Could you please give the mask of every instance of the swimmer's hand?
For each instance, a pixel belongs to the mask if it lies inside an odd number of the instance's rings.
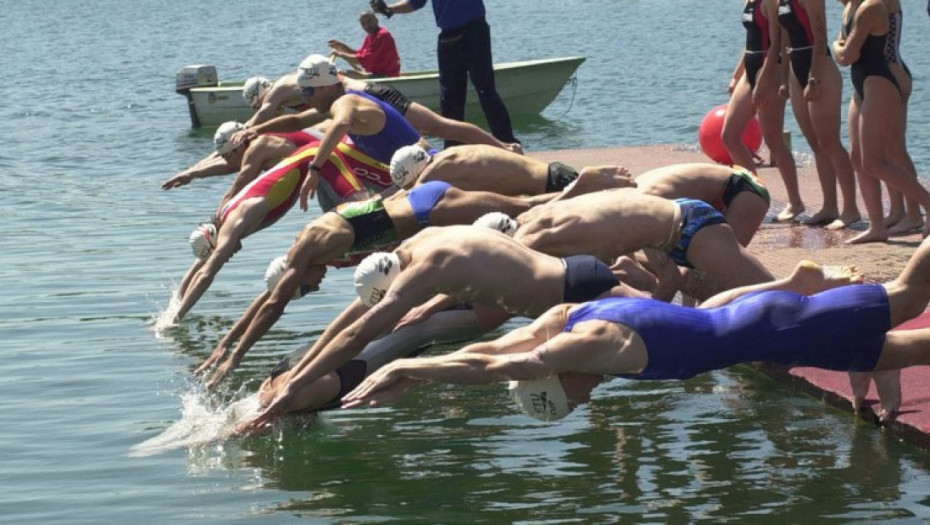
[[[425,303],[411,309],[395,326],[394,331],[400,330],[401,328],[421,323],[426,320],[435,313],[449,307],[453,306],[459,302],[456,298],[442,294],[441,293]]]
[[[422,381],[405,376],[403,365],[403,360],[387,364],[364,380],[354,389],[342,398],[342,408],[347,409],[367,406],[374,407],[392,404],[398,400],[404,392]]]
[[[234,144],[242,144],[246,141],[250,141],[255,139],[258,135],[254,130],[250,128],[246,128],[236,132],[230,137],[229,141]]]
[[[254,418],[241,424],[235,430],[236,435],[251,436],[259,435],[267,432],[275,421],[290,411],[290,407],[295,394],[290,390],[290,384],[283,387],[271,403],[266,407]]]
[[[178,174],[164,182],[161,187],[164,190],[168,190],[174,188],[180,187],[189,183],[193,180],[193,175],[185,171]]]
[[[235,355],[230,355],[225,362],[216,369],[207,384],[208,388],[212,389],[227,377],[238,365],[240,361]]]
[[[213,367],[226,355],[228,348],[226,344],[221,341],[208,358],[199,366],[195,369],[194,374],[198,376],[203,374]]]
[[[300,190],[300,207],[305,213],[309,208],[309,199],[314,198],[316,190],[319,184],[319,178],[317,170],[308,168],[308,174]]]

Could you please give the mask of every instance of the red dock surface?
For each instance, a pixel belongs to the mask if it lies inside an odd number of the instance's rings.
[[[759,174],[766,183],[772,197],[772,204],[767,219],[748,248],[777,276],[787,275],[800,259],[809,259],[825,264],[841,264],[856,265],[869,281],[885,282],[896,277],[922,239],[918,233],[895,237],[887,243],[875,243],[863,245],[848,245],[843,242],[866,227],[866,223],[858,223],[848,230],[834,231],[792,223],[778,223],[771,220],[787,205],[786,193],[776,167],[765,166],[759,168]],[[558,160],[578,168],[585,166],[617,164],[625,166],[635,175],[656,167],[685,162],[709,162],[695,146],[678,146],[670,145],[533,152],[527,153],[535,158],[548,161]],[[930,366],[908,368],[901,373],[902,401],[898,417],[885,427],[903,439],[930,449]],[[852,411],[852,393],[847,374],[803,367],[789,369],[766,363],[760,370],[845,410]],[[807,215],[819,210],[822,200],[816,169],[799,159],[798,176]],[[878,425],[878,397],[873,383],[864,402],[861,417]],[[930,326],[930,311],[896,328],[910,329]],[[860,201],[859,210],[865,216],[865,206]]]

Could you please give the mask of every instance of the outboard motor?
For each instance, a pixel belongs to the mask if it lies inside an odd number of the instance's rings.
[[[176,93],[180,94],[186,97],[188,102],[188,107],[193,128],[197,128],[201,127],[195,108],[190,90],[196,87],[213,87],[218,86],[218,77],[215,66],[209,65],[192,65],[181,68],[176,74]]]

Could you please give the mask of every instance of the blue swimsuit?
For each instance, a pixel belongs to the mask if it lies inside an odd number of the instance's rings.
[[[711,309],[690,308],[650,299],[632,298],[608,298],[585,303],[571,312],[564,331],[570,332],[576,324],[589,320],[607,321],[628,326],[643,339],[648,353],[648,364],[642,372],[622,376],[637,379],[686,379],[701,373],[751,361],[768,361],[790,366],[811,366],[840,371],[872,371],[878,361],[890,323],[890,311],[885,289],[882,285],[865,284],[840,287],[811,296],[781,291],[770,291],[747,294],[724,306]]]
[[[357,146],[368,155],[385,164],[389,164],[395,151],[401,147],[417,143],[421,139],[420,135],[405,118],[391,105],[369,94],[349,89],[347,93],[359,96],[375,102],[383,111],[386,118],[384,126],[376,135],[364,135],[348,134]]]
[[[704,227],[716,224],[726,223],[725,217],[711,205],[703,201],[692,199],[681,198],[675,200],[681,211],[681,222],[679,243],[668,252],[669,258],[678,265],[693,268],[687,259],[687,252],[694,235]]]
[[[429,220],[430,214],[436,204],[444,195],[451,186],[450,184],[442,181],[430,181],[415,187],[407,192],[406,196],[414,211],[414,215],[420,226],[425,227],[429,226]]]

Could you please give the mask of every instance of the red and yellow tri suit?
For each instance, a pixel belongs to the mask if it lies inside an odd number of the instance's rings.
[[[316,140],[299,149],[251,182],[229,201],[220,214],[220,219],[224,222],[231,212],[248,199],[262,196],[268,200],[269,210],[258,229],[266,228],[284,216],[298,199],[300,189],[309,171],[309,165],[316,157],[320,141]],[[352,145],[341,142],[323,165],[320,174],[321,181],[320,190],[325,186],[332,190],[334,203],[321,204],[325,211],[339,203],[347,201],[354,197],[357,193],[370,187],[376,190],[389,186],[391,182],[388,166],[375,160],[359,151]]]

